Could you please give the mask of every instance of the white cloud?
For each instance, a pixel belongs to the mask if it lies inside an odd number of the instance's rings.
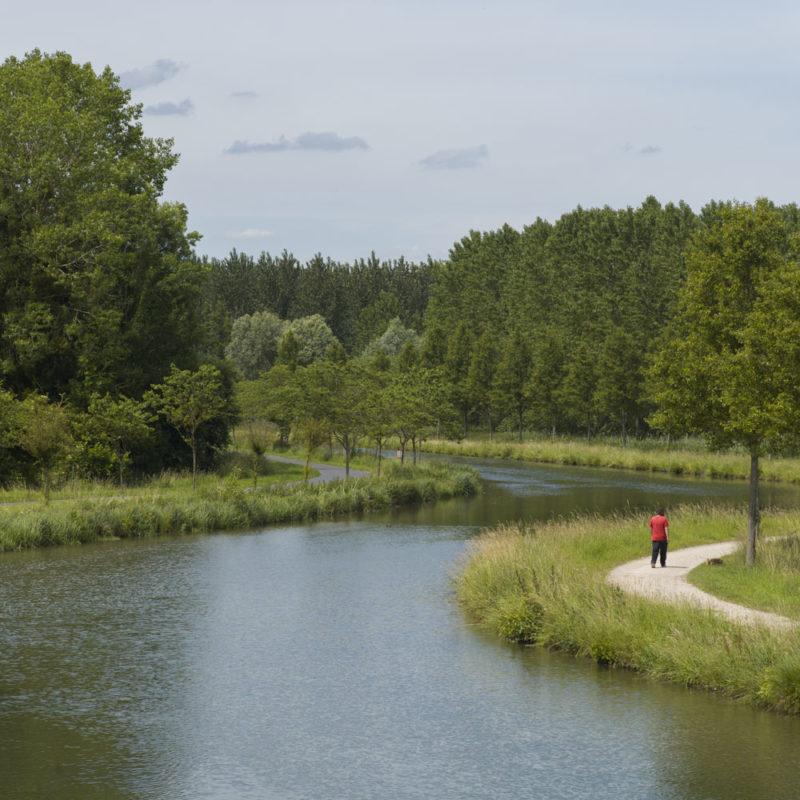
[[[437,170],[471,169],[479,166],[489,155],[488,149],[484,144],[475,147],[463,149],[441,150],[421,160],[419,164],[426,169]]]
[[[235,155],[262,152],[280,152],[290,150],[309,150],[335,152],[357,149],[368,150],[369,146],[364,139],[357,137],[342,137],[332,132],[307,132],[299,135],[291,141],[282,135],[277,141],[262,143],[251,143],[246,141],[236,140],[224,153]]]
[[[154,115],[177,115],[186,116],[194,113],[194,106],[191,100],[188,98],[179,103],[169,102],[163,102],[153,106],[146,106],[143,110],[143,114]]]
[[[161,59],[145,67],[132,69],[124,72],[120,75],[121,84],[127,89],[138,89],[157,85],[175,76],[181,69],[181,65],[169,59]]]
[[[227,238],[232,239],[259,240],[267,239],[273,237],[274,235],[273,231],[257,228],[247,228],[240,231],[231,232],[233,231],[226,232]]]

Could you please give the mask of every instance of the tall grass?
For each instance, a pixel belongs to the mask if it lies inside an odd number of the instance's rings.
[[[689,576],[690,582],[707,592],[729,601],[794,618],[800,619],[800,536],[795,532],[799,529],[795,527],[782,533],[791,533],[777,539],[761,541],[758,546],[756,565],[751,568],[746,567],[743,548],[726,558],[721,566],[702,566],[692,571]]]
[[[371,477],[335,482],[319,486],[284,486],[265,491],[246,491],[235,481],[218,482],[217,487],[194,494],[187,492],[179,496],[157,496],[148,498],[84,500],[32,507],[4,507],[0,509],[0,550],[6,550],[95,541],[108,538],[144,537],[171,534],[240,530],[276,523],[308,521],[431,501],[457,496],[469,496],[479,491],[478,475],[473,470],[433,462],[415,468],[392,465],[381,478]]]
[[[588,444],[584,442],[559,440],[553,443],[549,439],[522,443],[466,440],[459,442],[436,440],[425,442],[426,451],[440,454],[487,458],[499,458],[551,464],[632,470],[717,479],[738,479],[745,480],[749,478],[749,455],[738,452],[702,452],[694,448],[667,448],[663,442],[659,447],[652,442],[641,445],[633,440],[626,448],[609,444]],[[773,458],[760,460],[760,473],[763,480],[778,482],[800,483],[800,459]]]
[[[554,522],[531,528],[508,526],[487,533],[471,548],[455,579],[458,598],[470,616],[504,638],[557,649],[615,667],[631,668],[656,678],[716,691],[761,707],[800,714],[800,637],[757,627],[738,625],[704,610],[682,605],[664,604],[625,594],[605,582],[609,567],[646,553],[649,543],[642,520],[617,516]],[[731,511],[692,507],[673,513],[671,520],[684,545],[726,540],[744,532],[744,517]],[[785,515],[777,527],[800,524],[800,514]]]

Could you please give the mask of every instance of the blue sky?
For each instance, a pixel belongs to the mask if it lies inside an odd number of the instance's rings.
[[[637,206],[651,193],[663,203],[684,200],[697,210],[712,198],[751,201],[763,195],[779,203],[799,201],[800,71],[800,5],[784,2],[593,2],[433,0],[267,1],[140,0],[135,5],[81,0],[66,3],[45,0],[13,7],[0,28],[0,53],[20,57],[32,49],[63,50],[100,70],[109,64],[144,108],[143,124],[148,135],[173,138],[181,160],[169,177],[165,198],[187,204],[191,226],[203,235],[197,251],[222,258],[234,247],[249,253],[291,251],[303,261],[318,252],[344,262],[375,253],[382,259],[445,257],[453,243],[473,229],[492,230],[507,222],[518,229],[540,217],[553,221],[576,206]]]

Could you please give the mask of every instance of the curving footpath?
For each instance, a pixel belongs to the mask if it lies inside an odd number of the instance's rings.
[[[622,565],[609,572],[607,582],[627,592],[666,602],[681,602],[709,609],[737,622],[766,625],[775,628],[792,628],[797,626],[797,622],[781,615],[759,611],[719,599],[690,584],[687,579],[688,572],[711,558],[720,558],[733,552],[741,546],[737,541],[691,547],[668,552],[667,567],[651,569],[649,556]]]
[[[344,480],[346,476],[346,471],[344,467],[315,463],[308,465],[320,473],[316,477],[309,479],[308,484],[315,484],[326,483],[335,480]],[[264,456],[269,460],[295,464],[304,466],[305,460],[272,455]],[[350,478],[366,477],[369,473],[365,471],[350,469]]]

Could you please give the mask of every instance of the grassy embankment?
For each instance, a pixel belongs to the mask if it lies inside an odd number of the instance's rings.
[[[633,669],[652,677],[710,690],[761,707],[794,714],[800,713],[800,635],[733,623],[706,611],[690,607],[658,603],[625,594],[605,583],[606,574],[612,567],[642,555],[648,544],[641,520],[616,516],[552,522],[528,529],[511,526],[487,533],[472,546],[455,580],[459,600],[470,616],[483,626],[512,641],[545,646],[611,666]],[[728,510],[686,507],[672,513],[673,546],[686,546],[743,538],[746,527],[745,515]],[[762,528],[766,536],[787,536],[800,531],[800,512],[778,512],[765,517]],[[797,607],[778,603],[782,613],[800,618]],[[715,576],[727,574],[727,564],[716,568]],[[773,595],[782,589],[773,581]]]
[[[277,486],[267,491],[246,491],[239,481],[218,480],[215,488],[195,492],[187,491],[174,495],[152,495],[145,497],[88,499],[31,506],[7,506],[0,508],[0,551],[121,538],[130,538],[174,534],[242,530],[268,524],[300,522],[427,502],[458,496],[470,496],[480,490],[478,476],[473,470],[439,463],[430,463],[415,467],[387,466],[382,477],[370,477],[333,482],[322,486]]]
[[[749,456],[745,453],[728,452],[714,453],[701,449],[696,442],[674,444],[668,449],[664,441],[651,440],[644,442],[629,440],[628,447],[604,443],[588,444],[584,442],[559,440],[553,443],[549,439],[521,443],[504,441],[492,442],[477,440],[465,440],[460,443],[440,440],[425,441],[426,452],[458,456],[507,459],[549,464],[593,467],[664,473],[715,479],[749,479]],[[760,460],[760,473],[763,480],[790,483],[800,483],[800,459],[776,458]]]
[[[126,482],[124,497],[129,498],[152,498],[156,496],[181,496],[192,491],[192,478],[190,472],[167,471],[145,478]],[[50,495],[51,501],[111,498],[120,497],[120,488],[118,479],[109,478],[104,480],[61,479],[54,482]],[[197,492],[213,492],[223,479],[229,485],[248,488],[254,485],[249,456],[242,453],[241,457],[229,458],[218,472],[200,472],[197,477]],[[256,480],[258,489],[303,479],[303,466],[277,462],[263,462]],[[18,484],[0,488],[0,504],[41,501],[41,489]],[[318,475],[318,471],[313,471],[311,477]]]

